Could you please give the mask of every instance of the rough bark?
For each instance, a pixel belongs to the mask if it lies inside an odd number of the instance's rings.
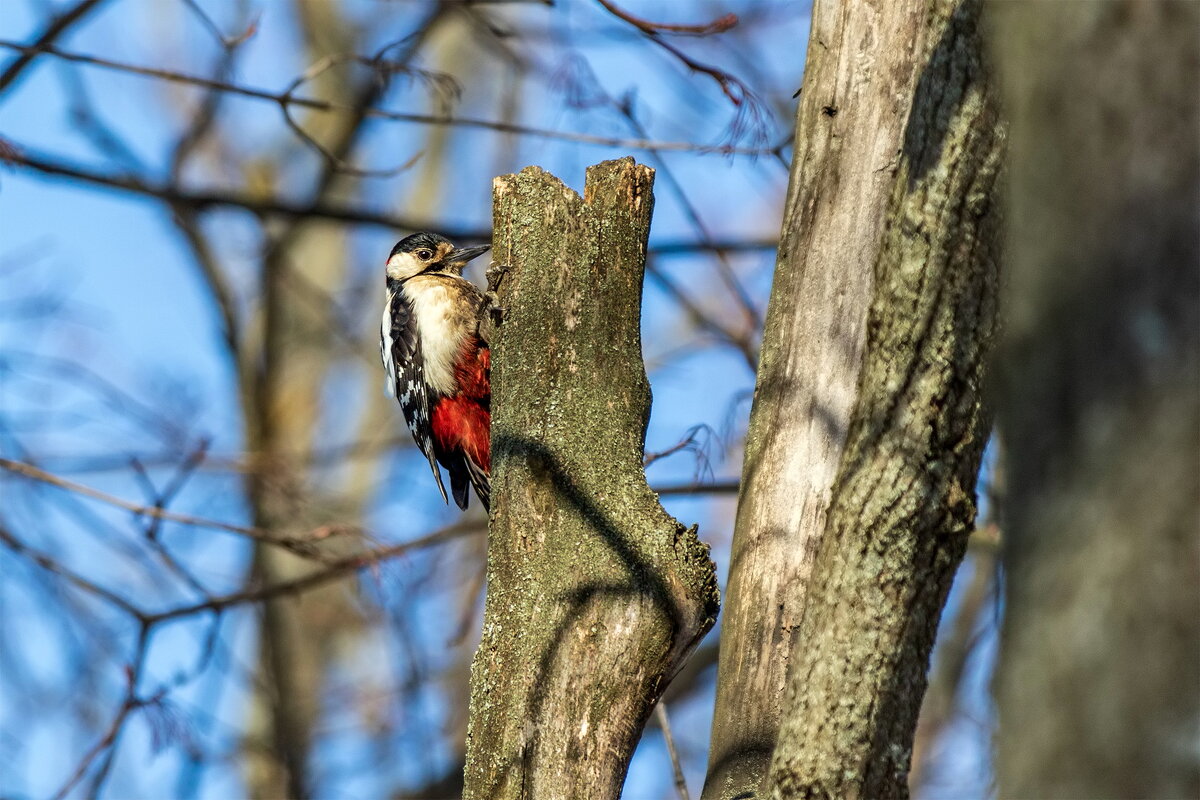
[[[941,220],[956,227],[965,213],[960,195],[924,199],[924,192],[946,190],[944,182],[931,187],[929,178],[945,168],[939,143],[989,120],[955,119],[955,131],[945,130],[950,120],[930,120],[920,115],[956,109],[936,107],[942,82],[956,82],[957,98],[962,101],[970,52],[953,53],[953,41],[942,40],[949,8],[911,1],[879,5],[815,3],[801,98],[797,112],[795,153],[749,431],[722,632],[721,659],[705,800],[755,796],[763,783],[778,736],[785,687],[816,555],[826,533],[833,483],[844,458],[852,414],[866,414],[870,385],[859,386],[877,272],[890,281],[894,265],[881,260],[887,219],[904,220],[908,239],[889,234],[890,260],[924,234],[943,236],[931,226]],[[893,297],[885,285],[879,296],[897,302],[896,315],[924,311],[908,293]],[[980,171],[991,154],[978,147],[967,153],[947,150],[947,158],[974,159],[968,168]]]
[[[1006,611],[995,691],[999,708],[998,775],[1002,797],[1200,797],[1196,720],[1200,709],[1200,470],[1200,99],[1200,6],[1186,2],[1008,3],[994,7],[995,41],[1012,128],[1010,264],[1000,417],[1008,462],[1009,492],[1005,523]]]
[[[910,3],[918,29],[910,59],[919,69],[887,212],[887,224],[876,261],[863,370],[824,532],[819,543],[788,679],[788,694],[768,784],[771,797],[905,797],[913,736],[939,615],[974,522],[976,476],[990,421],[981,401],[981,383],[996,319],[998,213],[993,202],[1004,139],[980,51],[979,1]]]
[[[645,482],[642,458],[650,396],[639,344],[641,289],[652,204],[653,171],[626,159],[589,168],[584,199],[535,166],[495,180],[495,260],[510,266],[499,295],[506,314],[493,337],[492,510],[483,637],[472,666],[465,795],[469,798],[617,797],[641,728],[666,684],[714,620],[718,602],[714,568],[696,534],[665,513]]]

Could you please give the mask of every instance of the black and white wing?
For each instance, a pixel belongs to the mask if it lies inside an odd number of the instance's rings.
[[[381,323],[381,355],[387,372],[386,391],[397,398],[409,429],[418,447],[428,460],[444,501],[449,502],[436,458],[431,433],[430,400],[424,374],[424,367],[417,327],[413,319],[413,307],[402,291],[398,289],[388,293]]]

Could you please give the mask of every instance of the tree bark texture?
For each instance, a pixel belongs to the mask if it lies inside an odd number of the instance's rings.
[[[996,686],[999,713],[998,778],[1002,797],[1200,797],[1197,719],[1200,715],[1200,475],[1200,100],[1200,7],[1192,2],[1006,3],[993,7],[994,41],[1012,127],[1010,261],[1000,418],[1008,465],[1009,494],[1004,521],[1006,608]]]
[[[981,52],[978,0],[908,3],[917,32],[903,63],[918,67],[874,272],[864,363],[824,532],[818,545],[792,661],[781,727],[767,786],[772,797],[851,798],[906,798],[912,741],[935,633],[944,601],[975,521],[975,483],[991,420],[981,401],[981,384],[996,322],[998,214],[995,198],[1004,137]],[[847,13],[870,13],[864,4]]]
[[[883,4],[816,2],[799,107],[791,177],[749,431],[722,630],[721,659],[705,800],[753,797],[761,791],[779,734],[786,675],[791,665],[817,553],[825,538],[834,481],[846,459],[847,434],[853,416],[880,414],[885,403],[910,401],[896,385],[880,398],[869,395],[880,387],[862,382],[870,307],[879,306],[870,320],[878,335],[889,315],[906,318],[913,336],[949,312],[915,296],[914,280],[949,288],[959,277],[942,278],[947,271],[969,271],[964,254],[923,274],[922,246],[946,261],[947,235],[975,234],[963,191],[991,191],[982,184],[994,179],[996,142],[961,141],[968,129],[996,124],[974,84],[978,70],[968,44],[946,39],[951,6],[913,1]],[[901,287],[893,274],[903,254],[908,283]],[[978,320],[980,336],[991,329],[990,309]],[[867,441],[851,462],[866,465]],[[951,84],[945,103],[939,103],[942,83]],[[936,618],[941,599],[923,613]],[[891,283],[876,290],[877,275]],[[883,439],[908,435],[890,430]]]
[[[653,170],[625,159],[590,167],[583,199],[536,166],[496,179],[494,189],[494,260],[511,267],[499,288],[505,316],[492,337],[492,506],[484,629],[472,667],[466,774],[467,798],[616,798],[644,722],[667,683],[714,620],[718,604],[715,572],[705,544],[663,510],[646,484],[642,462],[650,396],[640,345],[641,286],[652,207]]]

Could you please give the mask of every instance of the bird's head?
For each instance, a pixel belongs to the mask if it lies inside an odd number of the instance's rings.
[[[459,276],[468,262],[488,251],[491,245],[463,248],[456,248],[446,237],[430,232],[418,232],[399,241],[392,250],[387,261],[386,273],[389,280],[403,281],[423,273],[447,273]]]

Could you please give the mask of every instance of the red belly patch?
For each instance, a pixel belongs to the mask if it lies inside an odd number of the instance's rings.
[[[436,402],[431,414],[431,424],[434,443],[439,453],[452,454],[458,452],[464,453],[486,473],[490,473],[490,411],[477,399],[461,394],[452,397],[445,397]]]
[[[490,350],[479,337],[468,337],[455,366],[456,394],[436,400],[431,413],[432,436],[438,453],[448,455],[462,453],[472,460],[486,474],[490,474]]]

